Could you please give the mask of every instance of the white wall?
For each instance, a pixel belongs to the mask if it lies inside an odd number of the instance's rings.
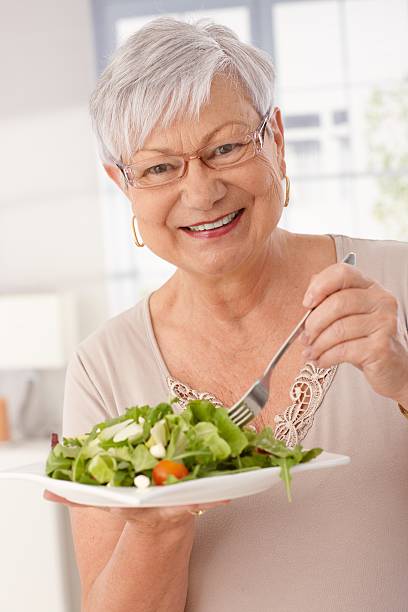
[[[73,291],[77,297],[80,339],[85,337],[107,318],[107,305],[105,281],[105,256],[103,240],[103,213],[98,193],[97,162],[87,109],[88,101],[95,79],[93,33],[89,0],[71,0],[64,2],[53,0],[2,0],[0,4],[0,61],[1,65],[0,132],[0,293],[55,291]],[[29,416],[31,422],[42,422],[43,429],[58,431],[60,427],[65,370],[41,372]],[[70,597],[61,594],[68,612],[77,612],[78,603],[71,609],[71,602],[78,601],[78,579],[73,569],[73,552],[66,524],[53,544],[64,550],[66,569],[61,576],[71,581]],[[49,578],[45,574],[44,581],[38,580],[38,592],[31,591],[26,605],[34,612],[48,608],[44,596]],[[0,396],[4,380],[7,392],[15,386],[15,397],[21,396],[22,374],[0,372]],[[22,510],[21,504],[16,497],[16,521]],[[10,603],[18,598],[9,584]],[[18,572],[31,571],[22,560]],[[8,528],[18,533],[18,526],[8,523]],[[7,560],[0,553],[0,568]],[[48,532],[42,535],[47,543]]]
[[[102,208],[98,197],[97,164],[87,107],[95,77],[93,36],[90,5],[87,0],[60,2],[53,0],[14,0],[0,2],[0,55],[2,79],[0,105],[0,293],[34,291],[73,290],[77,296],[79,315],[79,335],[82,339],[106,319],[106,291],[104,281],[104,257]],[[51,415],[54,428],[59,424],[63,392],[64,372],[46,372],[41,374],[36,408]]]

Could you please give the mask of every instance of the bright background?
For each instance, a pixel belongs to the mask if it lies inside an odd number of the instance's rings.
[[[278,73],[276,103],[282,110],[285,124],[288,172],[292,182],[292,200],[281,221],[283,227],[303,233],[342,233],[357,237],[408,240],[408,0],[245,0],[176,0],[136,1],[106,0],[57,2],[53,0],[17,0],[0,2],[0,51],[2,80],[0,102],[0,295],[35,293],[69,293],[74,297],[78,339],[85,338],[108,318],[130,306],[168,277],[173,268],[144,249],[134,247],[130,227],[131,213],[127,201],[102,172],[90,126],[87,105],[97,77],[111,52],[130,34],[154,16],[171,14],[188,19],[208,17],[231,27],[243,38],[272,53]],[[24,430],[45,439],[50,431],[60,431],[65,367],[37,370]],[[16,582],[0,590],[12,602],[0,600],[0,609],[20,612],[29,600],[31,611],[77,612],[67,595],[58,603],[44,600],[48,573],[44,572],[43,595],[40,591],[41,577],[36,577],[37,590],[24,579],[25,591]],[[0,394],[8,399],[13,438],[22,434],[18,418],[27,379],[35,373],[23,370],[0,370]],[[54,535],[49,534],[50,550],[46,546],[39,508],[36,529],[29,521],[31,548],[53,560]],[[0,575],[4,580],[18,546],[13,538],[8,547],[1,538]],[[30,576],[28,548],[20,551],[18,576]],[[7,443],[0,443],[0,469],[5,463],[2,452]],[[18,517],[17,509],[10,505],[8,518]],[[14,531],[9,525],[0,537],[5,538]],[[40,533],[38,545],[32,538]]]
[[[2,95],[0,99],[1,160],[0,205],[0,293],[34,291],[73,291],[78,298],[79,336],[84,337],[107,318],[133,304],[142,294],[160,284],[171,272],[171,267],[144,249],[135,249],[130,230],[130,208],[125,198],[105,176],[98,161],[87,110],[89,95],[108,56],[127,36],[157,14],[169,14],[188,19],[210,17],[233,28],[244,40],[251,41],[272,53],[278,74],[276,102],[282,109],[285,124],[288,172],[292,182],[292,198],[280,225],[297,232],[316,233],[332,232],[372,238],[408,239],[408,0],[247,1],[209,0],[198,3],[194,0],[169,0],[158,2],[107,0],[76,0],[66,3],[43,0],[33,3],[20,0],[0,3],[2,75]]]
[[[76,0],[68,2],[15,0],[0,3],[0,56],[2,60],[2,94],[0,98],[0,296],[15,293],[70,292],[76,304],[77,336],[81,340],[110,317],[134,304],[142,295],[158,286],[172,273],[172,267],[147,250],[134,247],[130,228],[131,214],[127,200],[104,173],[99,162],[88,116],[88,98],[110,54],[127,36],[159,13],[192,20],[206,16],[232,27],[242,38],[267,50],[274,58],[277,74],[276,102],[282,109],[286,131],[287,166],[292,185],[290,206],[285,210],[280,224],[290,230],[307,233],[342,233],[359,237],[408,240],[408,0],[323,0],[319,1],[247,0],[168,0],[164,1]],[[37,371],[30,413],[32,431],[44,434],[60,427],[65,369]],[[0,370],[0,393],[9,396],[14,428],[25,372]]]
[[[101,26],[97,30],[98,67],[100,71],[113,49],[158,13],[189,20],[211,18],[234,29],[241,38],[267,50],[274,58],[277,74],[276,104],[282,109],[286,131],[288,174],[292,180],[291,202],[280,223],[283,227],[301,233],[342,233],[357,237],[407,239],[408,235],[408,35],[408,2],[404,0],[352,0],[233,2],[213,1],[200,3],[200,10],[191,10],[198,3],[191,1],[163,2],[156,5],[167,9],[153,14],[150,3],[97,2],[93,5]],[[133,304],[135,295],[152,289],[171,273],[172,268],[145,250],[141,253],[126,238],[129,225],[129,211],[124,196],[104,179],[102,184],[107,196],[104,208],[107,219],[107,265],[116,282],[110,283],[109,307],[112,312],[120,312],[124,306]]]

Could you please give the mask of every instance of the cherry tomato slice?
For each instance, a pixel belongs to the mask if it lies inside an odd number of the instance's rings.
[[[158,462],[154,468],[152,472],[153,481],[157,485],[164,485],[168,476],[172,474],[175,478],[180,479],[188,475],[189,473],[188,469],[181,463],[165,459]]]

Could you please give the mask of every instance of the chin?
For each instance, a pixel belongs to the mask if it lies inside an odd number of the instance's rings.
[[[201,258],[196,258],[188,263],[186,266],[180,265],[181,269],[185,269],[196,274],[200,274],[212,277],[222,277],[234,273],[246,260],[248,256],[243,253],[241,248],[237,253],[237,249],[230,248],[227,252],[221,252],[209,254]]]

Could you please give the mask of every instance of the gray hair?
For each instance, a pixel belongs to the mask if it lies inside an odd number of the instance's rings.
[[[248,44],[241,42],[234,32],[227,27],[203,19],[195,23],[188,23],[168,18],[159,18],[150,22],[131,36],[114,54],[109,64],[100,77],[90,100],[90,109],[93,126],[98,140],[101,157],[107,162],[128,161],[143,144],[159,120],[162,127],[170,125],[181,113],[190,117],[198,117],[201,106],[209,99],[211,84],[216,74],[227,74],[234,83],[243,86],[259,115],[264,115],[272,105],[275,71],[270,57],[264,52]]]

